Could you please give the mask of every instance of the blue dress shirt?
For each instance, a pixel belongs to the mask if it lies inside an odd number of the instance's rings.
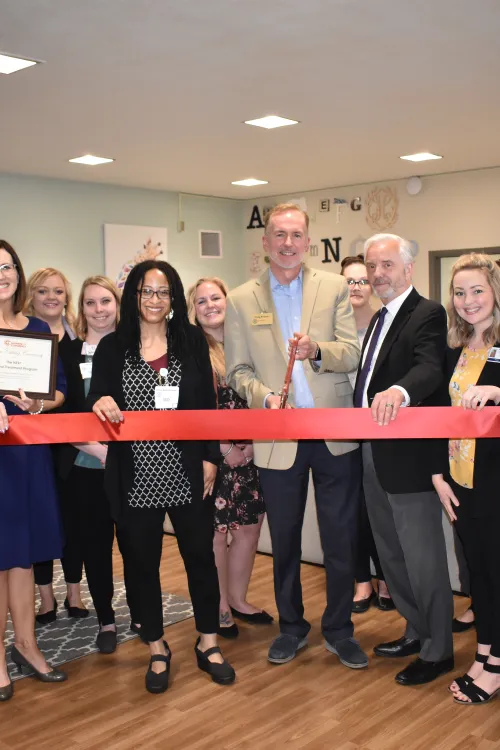
[[[299,276],[286,286],[280,284],[271,271],[269,271],[271,291],[286,349],[288,352],[288,339],[293,338],[294,332],[300,332],[302,308],[303,278],[303,270],[301,269]],[[314,399],[310,390],[304,370],[303,362],[296,360],[292,374],[292,381],[296,408],[314,408]]]

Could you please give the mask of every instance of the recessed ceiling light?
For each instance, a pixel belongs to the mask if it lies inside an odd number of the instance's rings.
[[[246,121],[245,120],[245,124],[253,125],[259,127],[270,129],[291,125],[298,124],[298,121],[293,120],[274,115],[270,115],[264,117],[252,120]]]
[[[430,160],[438,160],[443,158],[442,156],[434,154],[427,152],[421,152],[417,153],[399,157],[400,159],[415,162],[420,162]]]
[[[7,75],[25,68],[36,65],[39,61],[31,60],[6,54],[7,53],[0,53],[0,73]]]
[[[111,162],[116,161],[111,158],[104,158],[88,154],[83,156],[75,158],[69,160],[70,162],[75,163],[93,166]]]
[[[259,180],[254,178],[249,178],[237,181],[234,181],[230,184],[234,185],[243,186],[249,186],[247,187],[259,185],[268,184],[268,181]]]

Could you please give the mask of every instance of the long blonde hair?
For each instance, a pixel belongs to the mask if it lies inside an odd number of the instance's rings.
[[[457,312],[454,305],[454,279],[457,273],[464,270],[478,270],[482,271],[493,292],[494,299],[493,320],[491,326],[483,332],[483,340],[486,346],[493,346],[500,338],[500,269],[494,260],[487,255],[478,253],[471,253],[460,256],[452,267],[449,291],[450,297],[447,309],[449,317],[449,323],[448,342],[450,347],[455,348],[466,346],[472,338],[474,330],[472,325],[465,321]]]
[[[84,295],[86,288],[92,285],[97,285],[109,291],[114,297],[116,301],[117,309],[115,325],[118,325],[120,314],[120,305],[121,295],[115,283],[107,277],[100,275],[95,275],[85,279],[81,288],[78,301],[78,310],[75,328],[75,333],[80,340],[85,340],[88,332],[88,326],[86,318],[83,311]]]
[[[65,275],[60,271],[54,268],[49,267],[39,269],[31,274],[27,283],[27,294],[24,309],[25,314],[32,316],[36,315],[33,305],[33,301],[34,293],[36,288],[43,285],[50,276],[56,275],[60,277],[64,285],[66,297],[66,304],[64,314],[64,319],[71,330],[74,331],[75,321],[75,315],[73,307],[71,284]]]
[[[195,301],[197,288],[204,283],[212,283],[218,286],[224,296],[227,297],[228,292],[228,288],[224,281],[217,277],[202,277],[195,282],[189,289],[187,295],[188,316],[191,323],[201,328],[196,316]],[[209,351],[212,367],[219,381],[224,381],[226,373],[224,350],[223,345],[219,342],[210,334],[204,331],[209,347]]]

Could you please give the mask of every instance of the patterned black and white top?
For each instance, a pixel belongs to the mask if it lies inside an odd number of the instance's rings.
[[[128,504],[133,507],[165,508],[191,503],[191,486],[183,466],[180,448],[172,441],[133,441],[132,446],[134,465],[134,480],[132,488],[128,495]],[[157,372],[142,357],[138,363],[127,356],[125,360],[122,383],[127,410],[143,411],[155,409],[155,387],[159,384]],[[171,356],[169,362],[167,384],[171,386],[179,386],[181,378],[181,363]]]

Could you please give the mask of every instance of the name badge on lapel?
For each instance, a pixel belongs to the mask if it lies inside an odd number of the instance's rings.
[[[162,386],[155,386],[155,409],[176,409],[179,401],[179,386]]]
[[[252,326],[256,326],[271,325],[273,324],[273,313],[261,312],[261,313],[254,315],[252,319]]]
[[[90,379],[92,376],[92,362],[84,362],[79,365],[81,373],[82,379]]]
[[[487,361],[490,362],[500,363],[500,347],[492,347],[488,352],[488,357]]]

